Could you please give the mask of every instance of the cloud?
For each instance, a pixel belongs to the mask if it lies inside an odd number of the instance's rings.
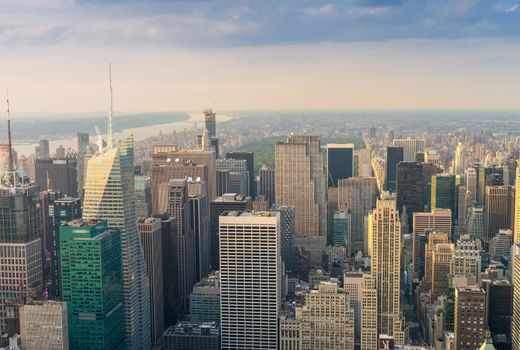
[[[513,13],[517,12],[520,8],[520,4],[517,3],[510,7],[505,9],[505,12],[508,13]]]
[[[320,7],[316,8],[306,8],[303,12],[307,15],[314,15],[312,16],[319,15],[329,15],[334,13],[336,9],[335,5],[331,3],[327,3]]]

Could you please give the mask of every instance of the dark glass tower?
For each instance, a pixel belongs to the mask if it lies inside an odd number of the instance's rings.
[[[254,153],[249,151],[234,151],[230,152],[227,152],[226,157],[227,159],[231,159],[246,160],[247,162],[247,169],[249,173],[249,192],[253,200],[256,196],[255,176],[254,167]]]
[[[386,189],[391,192],[395,192],[397,188],[397,166],[400,162],[404,160],[404,151],[403,147],[398,147],[393,146],[387,147],[386,170],[386,175],[385,179]]]
[[[328,179],[328,187],[338,187],[338,183],[339,179],[346,179],[353,176],[354,160],[354,144],[327,144],[327,157]]]
[[[408,219],[408,228],[412,230],[413,224],[413,213],[424,211],[424,205],[423,201],[424,197],[423,193],[425,188],[425,181],[423,169],[423,164],[419,162],[400,162],[397,167],[397,204],[399,212],[403,215],[404,207],[406,207],[406,212]]]

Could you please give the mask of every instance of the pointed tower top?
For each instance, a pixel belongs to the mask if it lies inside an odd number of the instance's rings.
[[[112,128],[113,108],[113,102],[112,81],[111,68],[111,64],[110,62],[108,66],[109,70],[109,112],[107,138],[108,136],[107,144],[107,148],[109,149],[113,147],[113,132]]]
[[[15,184],[14,163],[12,145],[11,131],[10,122],[10,108],[8,90],[6,90],[6,94],[7,116],[8,141],[9,157],[9,170],[8,168],[9,174],[8,179],[10,183],[10,185],[14,186]]]

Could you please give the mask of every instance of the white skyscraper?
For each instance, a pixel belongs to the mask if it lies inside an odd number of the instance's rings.
[[[278,313],[281,296],[280,221],[280,214],[276,212],[238,212],[226,212],[219,217],[219,232],[221,295],[221,349],[277,349],[278,335]]]
[[[403,147],[404,162],[411,162],[415,161],[416,153],[420,152],[424,152],[425,146],[425,140],[421,139],[414,139],[409,138],[405,139],[393,139],[393,146]]]
[[[32,350],[46,349],[47,350],[69,350],[67,311],[66,303],[62,302],[41,302],[25,305],[20,308],[20,327],[23,349]]]
[[[133,165],[133,137],[130,136],[117,144],[92,157],[88,162],[86,172],[83,217],[85,219],[106,219],[110,227],[121,230],[122,260],[123,270],[126,344],[125,349],[148,350],[151,345],[149,287],[147,272],[144,260],[144,255],[139,236],[136,217]]]

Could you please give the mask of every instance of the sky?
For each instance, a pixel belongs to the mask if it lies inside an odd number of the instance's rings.
[[[199,111],[209,106],[217,110],[366,110],[389,109],[520,110],[520,0],[217,0],[0,0],[0,91],[9,89],[12,113],[22,115],[46,115],[56,113],[82,113],[104,111],[108,109],[108,62],[112,63],[115,111],[121,112],[178,111]]]

